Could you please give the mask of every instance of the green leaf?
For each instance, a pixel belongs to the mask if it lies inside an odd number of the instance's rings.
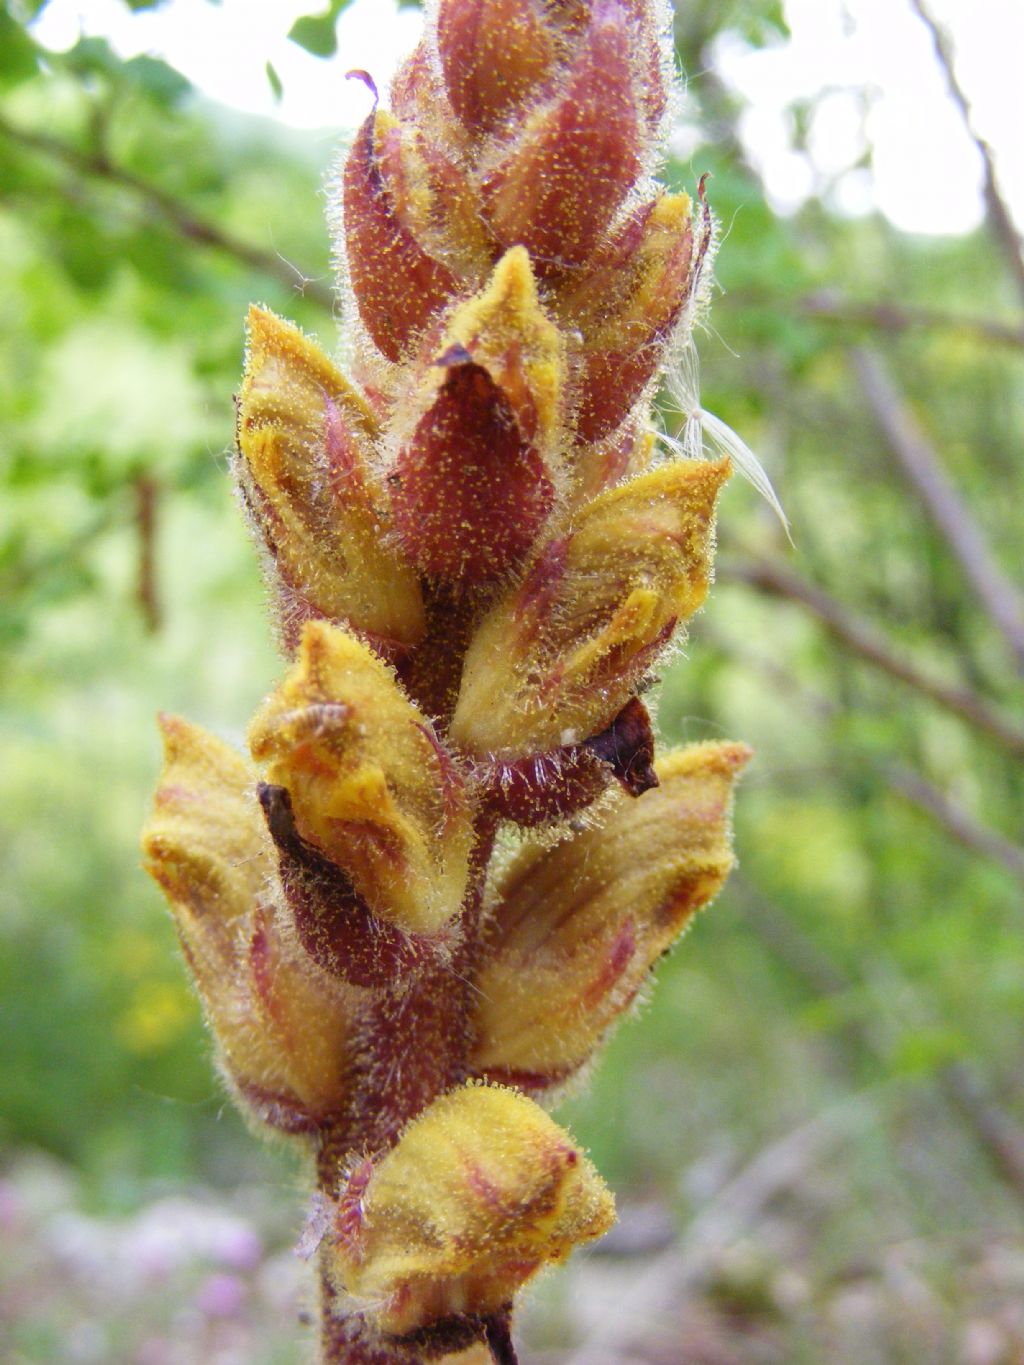
[[[99,37],[82,37],[67,53],[55,58],[77,75],[104,75],[112,81],[130,84],[163,109],[176,107],[192,87],[187,78],[163,60],[143,54],[123,61],[110,46],[106,39]]]
[[[166,107],[175,107],[192,88],[190,81],[177,70],[162,60],[145,55],[138,55],[123,64],[124,75],[158,103]]]
[[[757,48],[762,48],[783,38],[790,36],[790,30],[785,17],[782,0],[772,0],[762,7],[757,7],[740,15],[737,27],[749,44]]]
[[[37,71],[37,45],[21,26],[4,9],[0,9],[0,85],[12,86],[35,75]]]
[[[275,100],[280,101],[283,95],[283,86],[279,75],[271,62],[267,61],[265,65],[265,71],[274,96]]]
[[[331,0],[328,9],[322,13],[303,16],[295,21],[288,35],[290,39],[314,55],[321,57],[333,57],[337,50],[336,24],[339,16],[350,4],[352,0]]]

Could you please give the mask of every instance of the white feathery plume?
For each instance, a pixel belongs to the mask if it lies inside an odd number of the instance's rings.
[[[702,459],[706,448],[728,456],[735,466],[772,508],[792,544],[792,537],[788,520],[770,479],[757,456],[735,431],[722,420],[701,406],[699,359],[692,337],[683,345],[667,370],[665,378],[669,392],[685,419],[681,434],[676,438],[659,431],[659,436],[677,452],[691,459]]]

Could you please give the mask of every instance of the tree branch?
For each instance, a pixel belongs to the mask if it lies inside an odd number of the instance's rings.
[[[1015,325],[980,316],[967,316],[916,305],[898,304],[886,301],[852,300],[832,291],[823,291],[797,300],[797,310],[807,317],[890,332],[901,331],[916,327],[937,328],[965,333],[981,341],[1024,350],[1024,325]],[[778,301],[773,301],[774,306],[785,306]]]
[[[896,455],[937,530],[941,533],[991,620],[1003,636],[1020,671],[1024,673],[1024,602],[1017,587],[1006,577],[992,555],[984,537],[973,516],[942,467],[938,455],[895,386],[876,353],[863,347],[851,350],[852,363],[863,392],[892,452]]]
[[[1024,848],[983,824],[948,798],[934,784],[911,768],[896,764],[886,764],[881,767],[881,777],[948,832],[972,853],[999,863],[1018,879],[1024,880]],[[738,662],[770,678],[782,694],[799,700],[805,708],[825,721],[836,720],[842,713],[842,708],[825,695],[809,689],[787,669],[774,660],[752,651],[739,648],[716,633],[705,630],[702,636],[704,642],[731,656]]]
[[[160,219],[184,240],[210,247],[232,258],[247,268],[272,277],[292,288],[299,288],[304,297],[311,298],[329,311],[333,310],[334,298],[330,288],[306,276],[275,254],[254,246],[222,230],[216,223],[202,217],[160,187],[113,163],[104,154],[85,152],[49,135],[17,127],[0,116],[0,133],[21,146],[40,153],[67,166],[77,174],[121,187],[136,195],[151,213]]]
[[[718,580],[741,582],[761,591],[796,603],[812,614],[839,643],[877,668],[898,680],[998,742],[1012,756],[1024,760],[1024,733],[986,699],[962,684],[947,684],[924,672],[917,663],[899,653],[868,623],[782,563],[764,561],[724,564],[718,570]]]
[[[966,128],[977,148],[983,162],[985,199],[993,227],[1024,301],[1024,247],[1007,205],[999,189],[993,152],[989,143],[977,133],[974,127],[970,102],[956,74],[953,52],[947,35],[931,14],[923,0],[910,0],[911,6],[930,32],[938,61],[944,72],[950,92],[961,113]]]
[[[942,1069],[940,1077],[950,1097],[969,1124],[1005,1181],[1019,1194],[1024,1195],[1024,1134],[1014,1120],[989,1094],[977,1069],[964,1062],[954,1062]]]
[[[159,629],[162,617],[156,570],[156,530],[159,487],[155,478],[147,472],[139,472],[134,480],[138,542],[137,600],[148,631],[153,634]]]
[[[889,764],[883,770],[886,780],[907,799],[930,815],[967,849],[983,857],[999,863],[1019,881],[1024,882],[1024,848],[983,824],[920,774],[901,765]]]

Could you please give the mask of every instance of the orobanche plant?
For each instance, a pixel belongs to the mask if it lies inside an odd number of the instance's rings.
[[[264,554],[287,672],[251,723],[251,762],[188,721],[165,717],[166,763],[145,837],[147,865],[168,896],[232,1094],[255,1126],[305,1143],[318,1189],[304,1242],[320,1263],[323,1361],[395,1365],[438,1359],[515,1361],[509,1321],[517,1291],[543,1268],[609,1229],[614,1201],[590,1162],[544,1109],[583,1071],[694,913],[718,892],[730,868],[729,808],[733,781],[749,754],[739,743],[704,743],[656,757],[644,694],[655,668],[709,589],[716,495],[730,471],[727,459],[657,457],[651,399],[666,359],[686,346],[707,277],[713,227],[708,207],[651,179],[671,95],[670,11],[664,0],[439,0],[423,41],[393,80],[390,113],[373,106],[339,171],[335,222],[351,378],[289,322],[253,307],[237,419],[237,487]]]

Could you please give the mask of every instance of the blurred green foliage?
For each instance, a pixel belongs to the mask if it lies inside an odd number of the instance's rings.
[[[835,641],[806,603],[752,586],[750,566],[784,562],[932,677],[969,690],[1019,725],[1024,693],[1004,641],[904,478],[855,377],[849,347],[867,342],[881,355],[997,560],[1019,579],[1024,389],[1020,320],[1001,255],[983,230],[970,239],[902,237],[879,218],[845,221],[816,199],[790,219],[774,215],[736,140],[733,98],[709,75],[689,88],[710,141],[668,177],[687,188],[707,169],[715,214],[729,230],[716,266],[719,291],[701,347],[705,403],[764,458],[793,525],[794,553],[765,505],[735,480],[721,509],[719,586],[664,683],[659,722],[666,740],[742,737],[758,754],[737,806],[738,878],[660,973],[652,1005],[618,1035],[588,1091],[564,1110],[615,1185],[662,1199],[685,1221],[699,1205],[707,1169],[726,1177],[781,1136],[859,1096],[867,1113],[842,1140],[841,1169],[807,1225],[821,1276],[837,1274],[855,1246],[970,1227],[1020,1232],[1024,1189],[984,1120],[1024,1126],[1019,1087],[1024,1007],[1023,875],[1012,864],[1023,837],[1021,761],[986,733]],[[236,1177],[257,1158],[221,1095],[160,898],[137,869],[136,839],[159,763],[153,712],[176,709],[236,740],[279,667],[262,613],[260,575],[225,475],[246,305],[257,298],[335,344],[336,327],[322,297],[331,277],[319,186],[330,147],[202,104],[180,74],[150,57],[123,61],[97,39],[41,58],[27,29],[0,8],[0,337],[3,521],[0,530],[2,805],[0,1143],[42,1145],[81,1166],[104,1198],[123,1199],[147,1176]],[[685,68],[710,73],[714,41],[726,28],[757,44],[785,35],[780,5],[690,4],[677,34]],[[893,771],[912,772],[948,804],[909,799]],[[1004,857],[969,836],[981,828],[1002,840]],[[956,1077],[968,1066],[976,1110]]]

